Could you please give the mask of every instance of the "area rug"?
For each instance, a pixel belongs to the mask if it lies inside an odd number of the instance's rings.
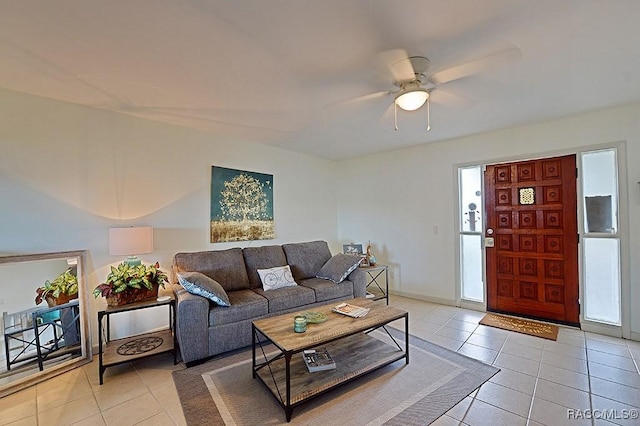
[[[445,413],[498,372],[499,369],[410,335],[410,362],[407,366],[404,360],[398,361],[308,401],[295,408],[290,425],[323,424],[376,425],[428,425]],[[274,425],[287,424],[284,410],[260,380],[251,378],[251,350],[249,349],[193,367],[173,372],[173,377],[188,425]],[[405,333],[389,328],[394,337],[401,342]],[[386,337],[381,332],[371,333],[382,340]]]
[[[480,323],[484,325],[539,337],[551,340],[557,340],[557,337],[559,329],[557,326],[540,322],[494,314],[489,313],[484,316]]]

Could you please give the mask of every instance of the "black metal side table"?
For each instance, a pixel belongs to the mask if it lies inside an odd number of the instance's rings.
[[[366,297],[375,300],[385,299],[388,306],[389,302],[389,294],[388,287],[389,283],[388,272],[388,266],[377,264],[374,266],[369,266],[361,267],[367,274],[367,293]],[[378,280],[382,280],[383,273],[385,281],[383,286]]]
[[[175,331],[176,326],[175,305],[175,299],[171,298],[167,300],[150,300],[119,306],[109,306],[105,309],[98,312],[99,356],[99,366],[100,384],[103,385],[103,375],[106,368],[134,360],[147,357],[166,352],[174,352],[174,365],[177,364],[177,343]],[[135,335],[115,340],[110,339],[110,316],[116,314],[159,306],[169,306],[169,329]],[[106,330],[103,329],[103,320],[106,316]]]

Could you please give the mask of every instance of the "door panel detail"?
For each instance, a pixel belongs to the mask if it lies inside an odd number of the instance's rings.
[[[496,170],[496,175],[495,173],[497,183],[504,182],[510,182],[511,180],[510,174],[511,170],[512,169],[508,166],[504,166],[506,167],[498,167]]]
[[[497,190],[496,193],[496,199],[498,204],[505,205],[511,205],[511,191],[507,189],[505,190]]]
[[[513,297],[513,284],[511,281],[505,280],[500,280],[498,283],[498,287],[497,292],[499,296],[503,297],[507,297],[509,298]]]
[[[544,223],[546,228],[562,228],[563,224],[562,223],[562,217],[563,215],[561,211],[543,211],[544,219]]]
[[[526,163],[517,165],[517,171],[518,181],[521,182],[530,181],[535,180],[535,167],[534,163]]]
[[[500,273],[507,274],[512,274],[513,272],[513,259],[508,257],[501,257],[498,261],[498,269]]]
[[[546,299],[551,303],[564,304],[564,293],[561,286],[549,284],[545,284]]]
[[[534,259],[520,259],[520,275],[531,276],[537,276],[537,261]]]
[[[506,228],[511,228],[512,226],[511,218],[511,214],[512,213],[509,212],[505,213],[498,213],[498,222],[495,227]]]
[[[534,300],[534,301],[538,300],[538,284],[531,282],[520,282],[520,297],[526,299]]]
[[[560,177],[561,169],[561,165],[560,161],[553,160],[551,161],[543,161],[543,168],[542,166],[543,174],[543,179],[554,179]]]
[[[545,277],[550,278],[560,278],[560,279],[564,278],[564,269],[562,261],[552,260],[545,260]]]
[[[513,251],[512,241],[512,239],[510,235],[500,235],[496,238],[497,242],[497,247],[501,250]]]
[[[529,252],[537,252],[536,241],[536,236],[532,235],[519,235],[519,249],[520,251]]]
[[[522,228],[530,228],[532,229],[537,227],[536,220],[536,212],[528,211],[523,211],[519,212],[519,227]]]
[[[563,239],[561,236],[544,236],[545,246],[545,251],[549,253],[563,253],[563,247],[562,243]]]
[[[550,186],[544,188],[543,203],[546,204],[561,203],[562,199],[562,190],[560,186]]]

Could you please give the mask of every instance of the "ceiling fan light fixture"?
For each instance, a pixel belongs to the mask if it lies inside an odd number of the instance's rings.
[[[409,111],[413,111],[418,109],[423,106],[429,97],[429,92],[425,89],[418,86],[413,86],[415,87],[405,88],[395,97],[395,102],[398,106],[404,110]]]

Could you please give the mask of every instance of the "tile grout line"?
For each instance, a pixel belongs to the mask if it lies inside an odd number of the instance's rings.
[[[593,396],[591,382],[592,382],[591,377],[589,361],[589,355],[588,340],[585,334],[585,348],[586,366],[588,381],[589,408],[593,414]],[[595,426],[595,416],[591,416],[591,426]]]

